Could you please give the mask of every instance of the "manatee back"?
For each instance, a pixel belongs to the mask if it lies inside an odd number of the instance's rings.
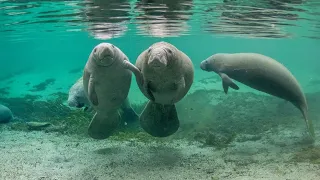
[[[8,107],[5,106],[0,104],[0,123],[6,123],[10,122],[13,118],[13,115],[11,111]]]
[[[68,102],[69,106],[74,107],[78,104],[84,104],[86,106],[90,106],[90,103],[88,99],[85,94],[83,83],[83,77],[79,78],[75,84],[70,88],[68,98]]]
[[[225,59],[224,67],[223,65],[224,72],[229,75],[229,77],[258,90],[262,91],[267,93],[290,101],[295,104],[302,104],[306,106],[306,101],[301,87],[299,83],[293,75],[285,66],[273,59],[269,57],[260,54],[252,53],[237,53],[231,54]]]

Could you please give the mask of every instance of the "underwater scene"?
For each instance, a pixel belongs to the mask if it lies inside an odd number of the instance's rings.
[[[261,180],[320,180],[320,0],[69,0],[0,0],[0,180],[161,180]]]

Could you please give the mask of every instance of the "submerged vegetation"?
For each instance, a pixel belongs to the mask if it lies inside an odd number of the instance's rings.
[[[270,130],[275,129],[280,125],[286,127],[301,126],[305,125],[300,112],[292,105],[274,97],[257,95],[252,93],[245,93],[231,92],[227,95],[221,91],[215,90],[199,90],[189,94],[176,105],[180,121],[180,129],[173,135],[166,138],[155,138],[143,131],[138,122],[133,122],[126,125],[121,125],[116,132],[110,139],[117,140],[128,140],[133,139],[145,142],[157,140],[158,141],[174,139],[180,138],[198,141],[206,146],[213,146],[219,149],[227,147],[242,134],[252,135],[255,140],[261,138],[260,134]],[[64,134],[73,134],[81,136],[87,136],[87,128],[90,122],[94,112],[86,112],[81,109],[71,108],[65,105],[68,95],[64,93],[54,93],[49,101],[40,100],[40,96],[34,96],[28,95],[22,98],[0,98],[0,102],[10,108],[14,114],[15,120],[8,125],[13,130],[29,131],[34,130],[43,130],[47,132],[56,132]],[[319,94],[308,94],[310,118],[315,118],[315,108],[320,99]],[[141,104],[132,104],[133,108],[140,114],[146,103]],[[34,122],[40,122],[47,125],[34,128],[29,126]]]
[[[318,146],[312,146],[310,147],[304,148],[300,151],[295,153],[293,158],[292,159],[293,161],[298,162],[307,162],[315,164],[320,164],[320,147]]]

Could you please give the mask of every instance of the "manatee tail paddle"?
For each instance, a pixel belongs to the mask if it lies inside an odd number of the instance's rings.
[[[156,103],[152,101],[149,101],[140,116],[140,124],[143,129],[149,134],[155,137],[166,137],[171,135],[175,133],[178,129],[180,125],[175,105],[164,105]]]
[[[120,116],[118,112],[119,111],[115,111],[108,114],[107,114],[96,112],[93,118],[92,119],[90,124],[88,128],[88,132],[89,136],[95,139],[105,139],[112,135],[120,123]]]
[[[302,113],[308,129],[308,131],[312,137],[313,139],[315,136],[314,128],[312,120],[308,119],[307,112],[307,108],[301,108]]]

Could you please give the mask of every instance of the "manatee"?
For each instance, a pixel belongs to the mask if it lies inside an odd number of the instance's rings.
[[[69,90],[68,99],[67,101],[69,106],[71,107],[82,108],[84,107],[84,110],[87,111],[87,110],[91,110],[91,105],[88,99],[85,94],[83,84],[83,77],[80,77],[72,86]]]
[[[92,107],[88,99],[85,94],[83,84],[83,77],[80,77],[70,89],[69,91],[68,100],[68,104],[70,107],[83,108],[84,106],[84,110],[87,111],[91,111],[92,109]],[[124,102],[121,106],[120,109],[122,110],[123,114],[122,113],[123,118],[127,123],[134,122],[139,118],[138,115],[131,106],[130,102],[128,97],[127,97]]]
[[[88,132],[89,136],[95,139],[105,139],[112,135],[119,125],[121,117],[118,110],[125,101],[128,95],[131,83],[132,76],[132,72],[124,66],[125,62],[129,61],[127,56],[116,46],[110,43],[100,43],[94,47],[86,63],[83,74],[83,85],[85,94],[94,110],[96,111],[92,119],[88,128]]]
[[[218,53],[209,57],[205,60],[201,62],[200,67],[202,70],[210,72],[212,71],[218,74],[221,78],[224,91],[227,95],[229,86],[233,89],[238,90],[239,88],[232,80],[232,79],[252,88],[285,100],[290,102],[302,112],[305,121],[309,132],[312,137],[314,137],[314,130],[312,121],[307,116],[308,105],[304,94],[300,85],[296,79],[292,74],[285,66],[273,59],[264,55],[255,53],[234,53],[230,54],[226,53]]]
[[[5,106],[0,104],[0,123],[6,123],[10,122],[13,118],[13,116],[12,112],[9,108]]]
[[[189,90],[193,82],[194,76],[194,67],[189,57],[184,53],[171,44],[163,41],[152,44],[147,50],[146,48],[138,57],[134,68],[131,69],[135,76],[138,86],[141,91],[149,100],[140,116],[140,125],[149,134],[156,137],[166,137],[171,135],[177,131],[180,125],[175,104],[185,96]]]

